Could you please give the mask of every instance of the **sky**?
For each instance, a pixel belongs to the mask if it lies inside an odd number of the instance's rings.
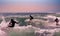
[[[18,13],[22,12],[24,13],[25,12],[34,12],[32,13],[37,12],[60,12],[60,0],[0,0],[0,13],[7,13],[5,12],[9,13],[12,12],[10,13],[15,13],[20,12]]]

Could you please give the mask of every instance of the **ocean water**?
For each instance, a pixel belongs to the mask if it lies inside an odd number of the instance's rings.
[[[25,22],[26,19],[29,19],[28,15],[26,18],[25,15],[23,15],[22,16],[21,15],[17,17],[14,15],[14,16],[6,16],[6,17],[5,16],[2,16],[2,18],[0,18],[0,36],[60,36],[60,32],[59,31],[60,31],[60,28],[57,29],[58,28],[50,29],[49,27],[48,29],[44,28],[43,30],[42,28],[36,26],[43,26],[44,27],[45,25],[41,25],[46,23],[47,24],[47,22],[45,22],[47,19],[39,17],[40,15],[37,15],[34,17],[35,19],[33,21],[35,21],[34,23],[31,24],[36,24],[32,26],[32,25],[27,25],[29,23]],[[14,28],[9,28],[9,27],[7,27],[11,18],[13,18],[15,20],[20,22],[19,24],[16,24]],[[37,16],[37,18],[35,18]],[[36,21],[37,19],[38,21]],[[44,21],[42,21],[43,19]],[[39,20],[39,19],[41,19]],[[33,15],[34,16],[34,15]],[[44,17],[44,16],[43,16]],[[45,16],[46,17],[46,16]]]

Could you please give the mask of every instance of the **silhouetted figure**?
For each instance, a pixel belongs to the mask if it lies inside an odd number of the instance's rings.
[[[55,19],[56,25],[60,25],[58,24],[59,20],[59,19],[57,18]]]
[[[8,27],[14,27],[16,22],[18,25],[18,22],[17,22],[12,19],[11,20]]]
[[[30,20],[34,19],[30,14]]]

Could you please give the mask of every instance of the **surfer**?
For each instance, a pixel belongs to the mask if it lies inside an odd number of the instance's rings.
[[[29,24],[27,25],[31,25],[32,19],[34,19],[30,14],[30,16],[29,19],[30,17]]]
[[[30,14],[30,20],[34,19]]]
[[[57,18],[55,19],[56,25],[60,25],[57,23],[59,23],[59,19]]]
[[[14,27],[16,22],[18,25],[18,22],[17,22],[12,19],[11,20],[8,26],[9,27]]]

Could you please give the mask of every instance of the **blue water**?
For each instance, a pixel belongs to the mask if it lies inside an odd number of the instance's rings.
[[[35,14],[43,15],[52,14],[56,14],[54,13],[0,13],[0,15],[8,16],[11,15],[37,15]]]

